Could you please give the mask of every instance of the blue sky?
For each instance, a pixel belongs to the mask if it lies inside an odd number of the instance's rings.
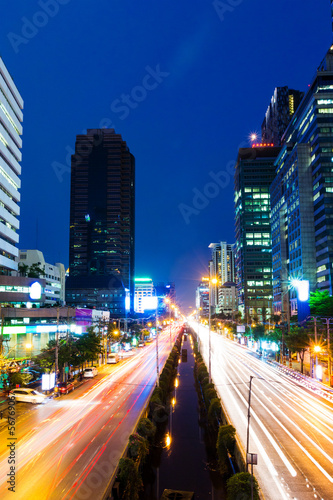
[[[194,305],[195,286],[206,269],[209,256],[208,244],[220,240],[234,242],[233,182],[232,170],[238,147],[247,145],[249,132],[258,131],[275,87],[284,85],[301,90],[306,89],[332,40],[329,0],[222,0],[218,2],[191,0],[178,2],[145,0],[141,2],[110,0],[17,0],[6,4],[1,21],[0,53],[24,100],[21,224],[19,248],[40,248],[49,263],[60,261],[68,264],[70,158],[76,135],[88,128],[111,125],[123,137],[136,159],[136,275],[150,276],[156,281],[176,281],[178,300],[184,305]]]

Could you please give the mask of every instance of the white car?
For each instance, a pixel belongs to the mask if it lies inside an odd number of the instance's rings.
[[[83,377],[86,378],[92,378],[98,374],[96,367],[88,367],[90,368],[85,368],[83,373]]]
[[[47,396],[39,392],[34,389],[24,388],[16,388],[18,389],[14,389],[9,393],[9,397],[14,396],[16,401],[18,402],[22,402],[35,403],[35,404],[44,402],[47,397]]]
[[[120,360],[119,354],[117,353],[109,353],[108,357],[107,358],[107,364],[115,364],[119,362]]]

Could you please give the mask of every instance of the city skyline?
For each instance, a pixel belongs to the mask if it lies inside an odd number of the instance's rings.
[[[249,4],[243,1],[224,14],[212,4],[190,8],[190,2],[178,7],[180,16],[148,1],[145,13],[137,6],[113,6],[106,2],[94,10],[82,3],[79,12],[72,2],[59,2],[57,13],[48,14],[40,7],[41,2],[28,6],[22,1],[8,7],[2,30],[2,57],[25,102],[24,120],[20,230],[19,248],[39,248],[48,260],[68,264],[68,239],[70,167],[67,161],[73,152],[76,136],[89,128],[112,127],[126,139],[137,162],[136,275],[150,275],[154,281],[176,281],[178,299],[184,304],[194,304],[195,289],[207,265],[210,241],[234,241],[232,175],[238,148],[248,145],[248,133],[259,130],[274,88],[285,85],[305,91],[331,40],[329,3],[282,2],[278,5],[257,0]],[[270,37],[270,22],[273,12],[275,25],[280,26],[283,37]],[[218,183],[222,171],[227,180],[224,188]],[[306,41],[301,35],[311,29]],[[252,47],[246,43],[251,36]],[[245,86],[242,74],[247,76]],[[91,36],[85,36],[87,28]]]

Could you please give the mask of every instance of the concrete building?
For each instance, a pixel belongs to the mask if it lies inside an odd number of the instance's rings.
[[[21,167],[19,163],[21,160],[21,155],[22,139],[21,141],[23,116],[22,112],[23,106],[23,101],[13,81],[0,56],[0,275],[10,275],[13,271],[17,270],[17,262],[18,252],[17,245],[19,241],[18,229],[19,231],[20,195],[19,190],[21,186]]]
[[[65,305],[65,266],[61,263],[55,263],[53,266],[45,261],[43,253],[38,250],[20,250],[18,260],[18,271],[21,275],[20,269],[25,269],[25,274],[28,274],[30,267],[34,264],[44,271],[39,277],[45,279],[45,305]]]
[[[235,210],[236,244],[235,263],[239,310],[246,319],[253,315],[258,315],[260,320],[271,315],[272,305],[272,258],[270,216],[270,186],[275,176],[275,168],[274,163],[280,151],[280,147],[260,147],[243,148],[239,150],[235,173]]]
[[[233,318],[236,312],[238,311],[237,292],[236,284],[232,282],[226,282],[220,286],[218,291],[219,293],[219,308],[218,312],[230,317]]]
[[[59,339],[68,337],[68,335],[80,335],[86,332],[88,327],[99,328],[110,320],[110,315],[108,311],[102,311],[87,309],[78,309],[63,307],[41,308],[2,308],[3,352],[6,357],[11,358],[29,357],[38,355],[43,348],[45,348],[50,340],[55,340],[57,331]],[[32,278],[19,278],[27,280]]]
[[[275,146],[281,145],[282,137],[292,118],[304,95],[303,92],[291,89],[286,86],[284,87],[279,87],[275,88],[274,92],[264,118],[261,129],[262,135],[262,143],[271,143]]]
[[[126,143],[113,129],[88,129],[87,134],[77,136],[71,167],[70,230],[69,275],[66,285],[66,303],[78,306],[86,306],[86,301],[82,300],[87,293],[96,301],[93,307],[100,309],[107,307],[113,316],[125,317],[126,311],[126,297],[128,292],[130,300],[129,308],[134,309],[134,244],[135,212],[135,160]]]
[[[1,308],[5,307],[18,308],[22,307],[23,308],[30,307],[39,308],[45,304],[45,296],[46,280],[33,277],[11,276],[4,275],[0,277],[0,304]]]

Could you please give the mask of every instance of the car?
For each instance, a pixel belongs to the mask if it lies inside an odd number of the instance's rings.
[[[60,394],[68,394],[69,392],[74,390],[75,388],[74,384],[71,382],[61,382],[56,385],[54,389],[54,392]]]
[[[115,364],[119,362],[120,358],[118,353],[109,353],[108,357],[107,358],[107,364]]]
[[[89,367],[84,369],[83,376],[85,378],[92,378],[98,374],[96,367]]]
[[[28,388],[18,388],[11,390],[9,394],[9,397],[14,396],[16,401],[19,402],[27,402],[36,404],[39,403],[43,403],[47,397],[47,396],[39,392],[34,389]]]
[[[138,345],[139,348],[141,348],[145,346],[145,342],[139,342]]]

